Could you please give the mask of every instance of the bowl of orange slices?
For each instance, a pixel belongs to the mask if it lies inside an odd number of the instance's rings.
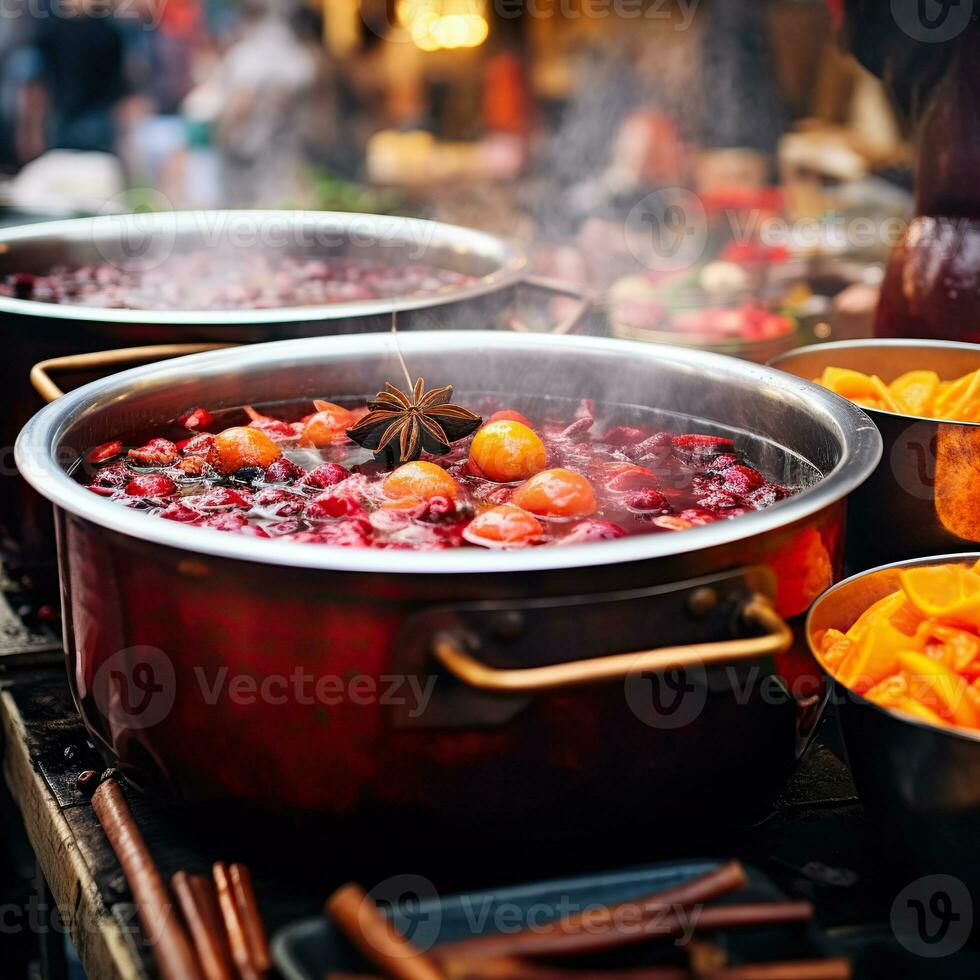
[[[980,546],[980,345],[926,340],[867,339],[815,345],[796,349],[770,361],[769,365],[818,384],[861,406],[874,421],[883,438],[884,450],[878,469],[851,499],[846,560],[853,571],[893,561],[968,550]]]
[[[817,599],[808,615],[806,631],[810,649],[833,684],[835,706],[852,775],[871,825],[892,857],[917,874],[954,874],[972,889],[980,887],[980,691],[980,553],[962,553],[882,566],[844,580]]]

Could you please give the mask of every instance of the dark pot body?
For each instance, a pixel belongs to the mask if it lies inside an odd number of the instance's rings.
[[[827,473],[823,481],[765,512],[673,535],[636,537],[576,547],[493,553],[463,549],[434,553],[382,552],[249,539],[156,521],[98,499],[69,480],[50,457],[57,447],[97,442],[124,423],[165,417],[194,390],[214,406],[274,400],[285,392],[358,392],[389,369],[394,355],[388,337],[339,338],[218,352],[127,372],[68,395],[33,419],[18,442],[18,460],[27,478],[56,503],[69,671],[80,709],[93,735],[134,775],[181,797],[232,797],[282,807],[347,814],[370,810],[423,812],[448,820],[546,837],[644,821],[678,830],[703,817],[718,824],[743,819],[779,788],[797,755],[801,717],[811,717],[818,689],[799,686],[791,654],[693,666],[676,678],[652,670],[543,690],[490,691],[434,656],[439,638],[451,634],[488,668],[514,670],[756,634],[740,613],[751,596],[768,591],[784,616],[797,616],[840,571],[846,495],[874,466],[879,445],[872,425],[852,406],[760,367],[715,356],[597,339],[473,333],[406,335],[401,344],[408,363],[432,381],[453,379],[460,393],[487,389],[489,376],[516,399],[615,392],[626,403],[690,409],[735,429],[750,422]],[[708,797],[727,799],[723,811],[703,812]]]

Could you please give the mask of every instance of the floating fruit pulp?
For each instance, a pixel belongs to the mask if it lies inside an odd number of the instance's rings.
[[[944,564],[908,568],[898,573],[899,589],[869,606],[846,632],[829,628],[816,638],[818,657],[827,671],[846,687],[877,704],[938,725],[951,725],[980,729],[980,561],[976,565]]]
[[[861,406],[895,413],[948,421],[980,422],[980,369],[950,381],[944,381],[934,372],[926,370],[909,371],[887,384],[878,375],[868,375],[858,371],[828,366],[815,382]]]
[[[74,476],[104,498],[159,518],[247,535],[313,543],[430,550],[461,546],[504,548],[581,543],[638,534],[670,533],[764,509],[820,477],[803,459],[748,433],[691,432],[698,425],[687,417],[628,406],[604,406],[564,399],[539,399],[537,406],[513,405],[493,395],[469,398],[467,406],[488,419],[496,411],[523,414],[544,451],[529,477],[505,482],[488,478],[470,451],[481,433],[457,441],[447,455],[431,456],[388,472],[371,454],[342,435],[324,443],[309,438],[309,421],[324,404],[308,402],[258,406],[213,412],[211,433],[187,429],[180,421],[200,414],[186,411],[168,426],[88,449],[75,465]],[[354,422],[365,413],[363,400],[340,399]],[[507,510],[485,518],[496,507],[521,504],[524,517]],[[244,466],[229,468],[230,447],[239,452]],[[522,423],[499,421],[486,424],[524,427]],[[242,440],[242,431],[255,433],[255,440]]]

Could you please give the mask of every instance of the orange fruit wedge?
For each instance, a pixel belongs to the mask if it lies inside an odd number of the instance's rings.
[[[899,580],[902,588],[911,603],[926,617],[933,618],[945,623],[961,624],[976,629],[980,626],[980,576],[970,568],[960,565],[935,565],[905,569],[899,572]]]
[[[903,406],[906,413],[916,415],[928,415],[940,382],[939,376],[935,372],[926,370],[914,370],[903,374],[889,385],[890,390]]]

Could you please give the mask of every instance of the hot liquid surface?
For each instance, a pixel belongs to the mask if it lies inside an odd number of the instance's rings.
[[[388,472],[370,453],[344,437],[319,449],[303,443],[303,420],[311,414],[310,402],[257,405],[262,415],[288,424],[251,423],[272,434],[289,465],[245,468],[236,472],[185,473],[183,442],[195,434],[176,424],[155,431],[135,433],[120,441],[139,448],[151,438],[162,438],[177,445],[178,460],[150,466],[123,451],[98,464],[80,458],[74,470],[75,478],[114,503],[143,511],[149,516],[255,536],[324,544],[429,550],[451,547],[501,547],[500,543],[480,540],[468,530],[471,520],[494,507],[509,503],[522,481],[495,482],[482,475],[469,459],[471,437],[458,441],[446,456],[423,456],[449,473],[460,490],[454,501],[438,497],[406,506],[389,498],[384,486]],[[594,512],[568,516],[534,513],[542,532],[529,540],[503,544],[508,547],[553,546],[641,534],[671,533],[764,509],[818,481],[821,473],[802,458],[755,434],[715,426],[688,416],[627,405],[598,405],[554,398],[528,404],[494,395],[465,397],[460,403],[486,418],[500,410],[517,410],[526,416],[546,447],[548,468],[562,468],[586,478],[595,494]],[[249,416],[237,409],[215,413],[209,432],[249,424]],[[366,399],[338,399],[348,409],[361,409]]]

